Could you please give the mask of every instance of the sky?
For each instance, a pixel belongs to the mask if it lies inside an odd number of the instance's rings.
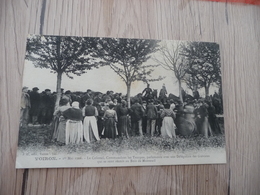
[[[88,88],[93,91],[97,91],[105,93],[110,89],[116,93],[122,93],[124,96],[126,93],[126,86],[122,79],[109,67],[100,67],[102,68],[94,69],[90,70],[80,76],[69,74],[74,77],[72,79],[68,78],[64,73],[62,76],[62,80],[61,87],[64,88],[64,91],[70,90],[71,91],[79,91],[86,92]],[[24,70],[23,85],[28,87],[30,90],[34,87],[38,87],[40,92],[50,88],[51,92],[56,91],[57,74],[51,73],[50,69],[46,69],[36,68],[31,61],[25,60]],[[165,84],[168,94],[171,93],[178,96],[179,94],[178,84],[173,72],[166,70],[158,65],[152,73],[152,78],[158,78],[159,76],[166,77],[162,80],[148,83],[152,89],[157,89],[159,94],[160,89],[161,89],[163,84]],[[146,84],[141,81],[133,82],[131,89],[131,96],[135,95],[142,92],[145,87],[146,89]],[[165,44],[175,47],[176,41],[163,41],[159,44]],[[158,64],[151,58],[145,64]],[[183,89],[191,95],[191,91],[183,84]],[[209,94],[213,94],[216,88],[212,87]],[[199,91],[202,96],[205,94],[203,88]],[[158,56],[159,55],[155,56],[159,59]]]
[[[104,93],[109,90],[120,93],[126,94],[126,86],[122,79],[111,69],[108,67],[100,67],[102,68],[89,70],[88,72],[80,76],[72,75],[73,79],[68,78],[64,73],[62,79],[62,87],[66,92],[66,90],[75,91],[82,91],[84,92],[90,89],[94,91],[98,91]],[[27,86],[30,90],[34,87],[38,87],[42,91],[46,89],[51,89],[51,91],[56,91],[57,74],[51,73],[49,69],[45,69],[37,68],[31,62],[26,60],[25,63],[24,69],[23,86]],[[152,78],[156,78],[160,76],[166,77],[162,81],[150,82],[150,87],[159,91],[164,83],[168,92],[178,95],[178,86],[177,81],[174,76],[173,72],[167,71],[161,67],[156,67],[152,74]],[[141,93],[146,86],[146,84],[141,81],[133,82],[131,90],[131,95],[136,95],[137,93]]]

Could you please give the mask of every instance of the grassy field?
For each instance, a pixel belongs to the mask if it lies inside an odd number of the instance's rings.
[[[155,151],[159,152],[168,151],[177,151],[194,150],[198,150],[210,148],[223,148],[225,145],[225,140],[224,135],[213,136],[208,138],[208,139],[202,136],[199,136],[187,138],[178,137],[173,139],[168,138],[156,137],[149,137],[145,136],[141,137],[131,137],[128,139],[124,138],[110,139],[102,139],[99,141],[92,143],[72,144],[62,146],[58,145],[58,143],[51,140],[52,135],[52,131],[50,126],[44,126],[46,127],[38,126],[29,126],[26,128],[21,128],[19,132],[19,143],[18,141],[19,150],[41,151],[50,149],[54,150],[58,152],[67,153],[86,153],[113,152],[122,153],[129,150],[139,152],[144,152]]]

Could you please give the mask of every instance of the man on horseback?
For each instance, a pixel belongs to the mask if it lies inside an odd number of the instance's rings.
[[[151,89],[149,84],[147,82],[147,87],[143,90],[142,94],[145,101],[148,103],[148,101],[152,95],[152,91],[153,93],[152,89]]]

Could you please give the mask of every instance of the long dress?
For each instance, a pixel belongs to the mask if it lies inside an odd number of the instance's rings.
[[[129,109],[126,107],[119,106],[117,111],[118,115],[118,132],[119,136],[127,136],[125,137],[129,138],[128,129],[129,124],[129,120],[127,119],[129,119],[128,115],[129,113]]]
[[[78,108],[70,108],[63,112],[63,116],[67,119],[68,119],[66,123],[66,145],[70,143],[75,144],[75,143],[78,144],[83,142],[83,127],[82,122],[83,118],[82,111]]]
[[[104,112],[105,112],[102,107],[101,105],[97,105],[96,107],[98,112],[97,121],[98,132],[100,136],[102,135],[102,131],[104,126],[103,121]]]
[[[68,119],[70,120],[67,120],[66,125],[66,145],[70,143],[75,144],[75,143],[78,144],[83,142],[83,128],[82,121],[72,120]]]
[[[66,128],[66,121],[67,121],[63,116],[63,112],[70,108],[70,106],[69,105],[65,105],[57,108],[54,113],[55,119],[56,120],[55,124],[56,124],[54,128],[53,137],[54,141],[56,138],[58,142],[65,143],[65,138],[66,132],[65,134]]]
[[[176,137],[176,135],[175,131],[176,127],[174,123],[175,113],[170,109],[164,109],[161,114],[161,118],[163,118],[161,130],[161,133],[162,137],[167,138],[171,138]]]
[[[87,106],[86,105],[83,109],[83,115],[85,116],[83,124],[83,136],[86,141],[87,142],[89,143],[93,141],[97,141],[101,139],[100,138],[98,132],[97,121],[96,116],[97,118],[98,114],[97,108],[91,105]]]
[[[105,138],[110,138],[115,139],[118,134],[118,133],[116,125],[117,119],[117,114],[115,110],[114,110],[108,109],[110,110],[106,110],[104,114],[105,123],[104,125],[104,129],[102,133],[103,134]]]

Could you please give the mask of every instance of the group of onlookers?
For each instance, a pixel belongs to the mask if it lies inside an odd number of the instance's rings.
[[[46,125],[51,124],[53,130],[52,135],[52,139],[62,144],[88,142],[96,141],[104,138],[113,139],[119,137],[141,136],[145,135],[150,136],[161,136],[167,138],[173,138],[177,135],[186,137],[201,134],[207,137],[211,135],[224,133],[216,116],[216,110],[212,103],[212,99],[194,98],[188,101],[182,102],[178,99],[169,99],[165,86],[164,84],[158,98],[148,86],[144,91],[131,99],[131,106],[127,107],[126,97],[118,93],[114,94],[113,91],[109,91],[105,94],[89,90],[85,93],[71,93],[69,90],[61,94],[61,98],[59,102],[59,106],[55,108],[56,94],[47,89],[40,94],[37,87],[33,88],[29,93],[28,88],[24,87],[22,92],[21,113],[20,123],[22,127],[29,123]]]
[[[28,125],[28,123],[35,124],[49,124],[52,122],[55,103],[55,95],[52,94],[50,89],[47,89],[40,93],[38,91],[40,90],[36,87],[35,87],[30,91],[29,92],[28,87],[23,87],[22,90],[21,105],[20,126],[23,127]]]

